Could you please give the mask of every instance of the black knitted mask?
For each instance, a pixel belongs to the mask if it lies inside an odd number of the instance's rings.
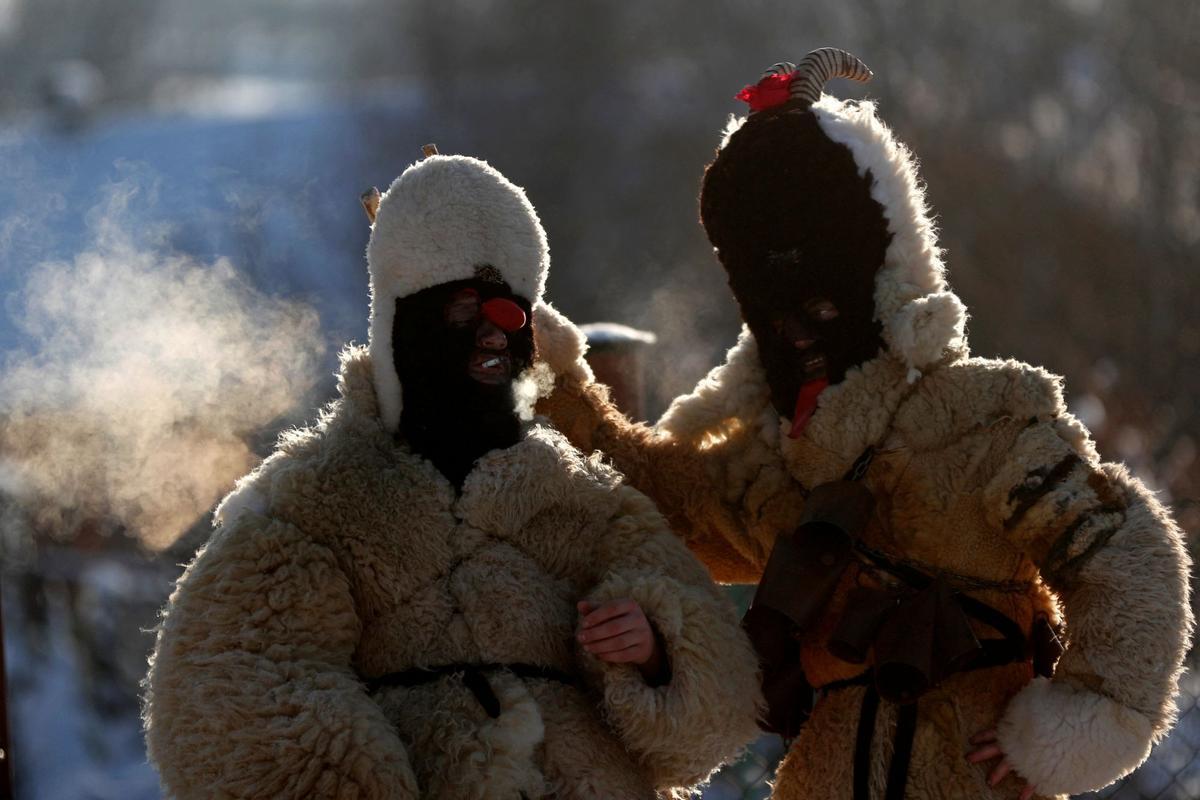
[[[891,238],[882,206],[870,196],[871,174],[860,174],[849,149],[827,138],[812,111],[792,105],[754,114],[729,140],[705,172],[700,199],[702,222],[724,268],[744,319],[755,337],[775,407],[781,416],[792,416],[801,388],[817,380],[840,383],[849,369],[875,357],[884,345],[874,306],[874,282]]]
[[[432,461],[446,477],[459,487],[478,457],[489,450],[511,446],[520,438],[520,422],[514,407],[512,380],[533,361],[532,325],[527,324],[519,330],[505,333],[508,348],[501,353],[510,363],[508,378],[490,385],[472,378],[469,370],[481,357],[477,341],[484,317],[456,324],[447,319],[447,306],[460,290],[473,290],[482,302],[501,297],[519,305],[528,319],[531,312],[529,301],[513,294],[507,285],[472,279],[438,285],[397,300],[393,329],[393,358],[402,388],[403,405],[399,431],[410,448]]]

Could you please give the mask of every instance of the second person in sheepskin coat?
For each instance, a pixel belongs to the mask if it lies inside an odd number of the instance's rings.
[[[747,623],[764,656],[764,685],[777,726],[794,734],[816,689],[816,700],[777,773],[772,796],[780,800],[980,798],[1014,800],[1098,790],[1138,767],[1175,721],[1174,696],[1193,625],[1188,603],[1188,559],[1178,526],[1153,494],[1121,465],[1102,462],[1086,430],[1066,407],[1061,379],[1029,364],[970,357],[965,331],[966,309],[950,289],[913,158],[866,102],[841,101],[821,92],[830,75],[864,79],[870,71],[849,53],[822,48],[797,64],[779,63],[744,93],[753,113],[731,124],[702,185],[701,216],[747,324],[725,362],[674,403],[655,427],[632,424],[612,406],[578,357],[582,336],[550,308],[541,310],[539,349],[565,378],[543,408],[578,447],[602,451],[659,505],[688,543],[720,580],[762,581]],[[1067,646],[1055,668],[1052,632],[1057,626]]]
[[[392,349],[396,301],[440,283],[484,278],[528,304],[540,297],[548,257],[541,227],[523,192],[481,161],[435,155],[409,168],[382,198],[368,251],[373,293],[370,349],[354,346],[342,353],[339,394],[314,427],[284,435],[277,450],[218,508],[218,528],[177,584],[162,621],[147,683],[145,718],[148,751],[173,797],[608,799],[650,798],[696,784],[755,735],[755,658],[727,602],[646,497],[625,485],[616,471],[580,454],[556,431],[537,421],[521,423],[513,444],[487,452],[453,479],[408,445],[399,431],[404,395],[421,389],[398,380]],[[647,680],[632,664],[603,661],[583,649],[576,638],[580,600],[596,604],[632,599],[653,625],[667,668],[661,681]]]

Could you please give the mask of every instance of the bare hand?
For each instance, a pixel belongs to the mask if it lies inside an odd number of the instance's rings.
[[[654,681],[663,670],[663,657],[657,637],[639,604],[631,598],[600,603],[583,600],[576,605],[580,615],[577,639],[587,651],[601,660],[612,663],[629,663],[635,665],[648,681]]]
[[[1000,761],[991,771],[988,777],[989,786],[995,786],[1014,769],[999,744],[997,735],[994,729],[989,729],[978,733],[969,738],[970,744],[980,746],[966,756],[967,760],[977,764],[999,757]],[[1031,800],[1037,789],[1033,785],[1025,782],[1018,800]]]

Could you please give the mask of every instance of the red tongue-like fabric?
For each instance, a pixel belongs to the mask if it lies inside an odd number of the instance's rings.
[[[822,377],[804,383],[797,394],[796,404],[792,419],[792,425],[787,437],[794,439],[799,438],[816,410],[818,398],[822,391],[828,387],[829,383],[827,378]]]

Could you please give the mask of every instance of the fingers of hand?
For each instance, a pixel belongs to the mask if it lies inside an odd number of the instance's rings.
[[[610,619],[635,612],[640,614],[641,610],[637,603],[630,599],[622,599],[599,604],[581,601],[579,610],[583,615],[579,625],[583,629],[592,628]],[[582,607],[585,602],[590,606],[590,610],[584,611]]]
[[[1004,753],[998,744],[988,744],[967,755],[967,760],[973,763],[978,763],[989,760],[993,758],[1004,756]]]
[[[1012,766],[1006,757],[993,769],[989,776],[989,785],[995,786],[1009,774],[1012,770]]]
[[[631,613],[613,618],[591,627],[582,628],[578,634],[579,642],[593,642],[603,640],[629,632],[642,631],[649,633],[650,629],[649,624],[644,615]]]
[[[969,740],[971,744],[979,745],[997,741],[998,736],[994,729],[988,729],[972,735]]]
[[[594,653],[595,657],[601,660],[612,663],[626,663],[641,664],[646,663],[650,656],[650,649],[648,645],[644,644],[609,652],[598,652]]]
[[[629,626],[619,629],[615,629],[613,633],[600,637],[589,635],[587,639],[582,638],[590,632],[580,633],[580,639],[585,649],[593,653],[606,653],[630,647],[648,646],[654,640],[648,626],[644,627]]]
[[[1001,761],[991,770],[988,776],[988,785],[995,786],[1011,773],[1015,774],[1012,766],[998,742],[998,737],[994,728],[977,733],[968,739],[971,744],[979,746],[975,751],[967,754],[966,759],[973,763],[979,763],[1000,757]],[[1036,787],[1030,784],[1025,784],[1020,794],[1019,800],[1031,800],[1036,791]]]

